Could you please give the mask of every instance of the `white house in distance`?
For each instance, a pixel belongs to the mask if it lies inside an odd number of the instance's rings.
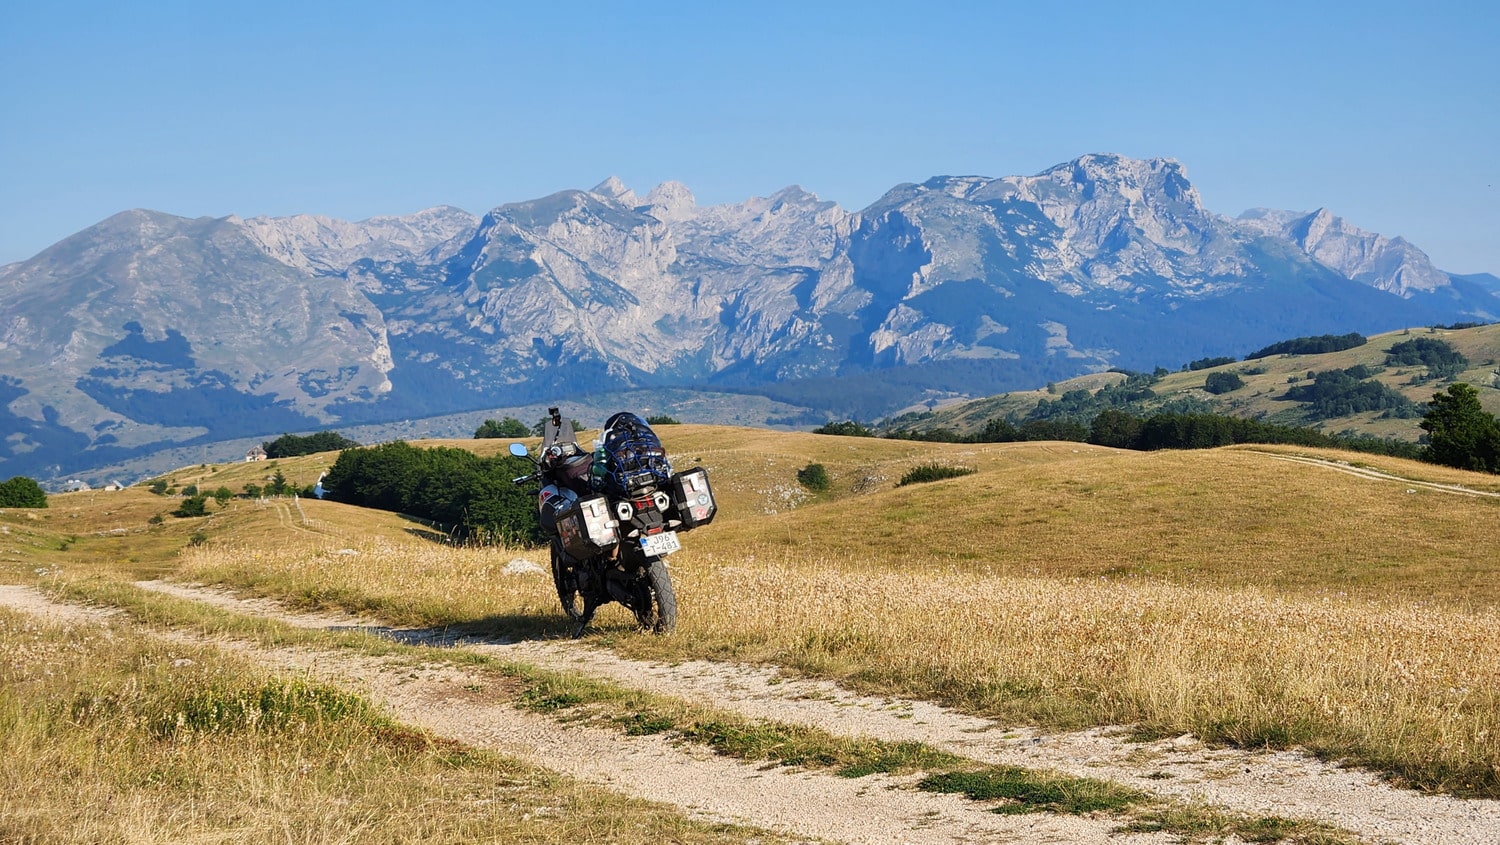
[[[267,458],[267,453],[261,445],[256,445],[247,451],[245,458],[245,462],[252,462],[265,461]]]

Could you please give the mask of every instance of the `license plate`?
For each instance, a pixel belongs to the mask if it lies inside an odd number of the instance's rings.
[[[680,550],[681,546],[675,532],[665,531],[659,534],[641,537],[639,541],[645,556],[660,556],[669,554]]]

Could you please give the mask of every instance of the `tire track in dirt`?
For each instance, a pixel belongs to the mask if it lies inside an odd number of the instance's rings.
[[[1460,799],[1393,788],[1373,773],[1326,764],[1300,751],[1258,752],[1208,747],[1190,736],[1147,743],[1125,742],[1122,729],[1103,728],[1056,734],[1008,726],[949,710],[929,702],[859,696],[828,682],[786,678],[773,669],[703,661],[663,664],[624,659],[576,640],[503,641],[394,631],[377,622],[338,614],[297,614],[268,599],[239,599],[224,589],[145,581],[140,586],[242,612],[272,617],[299,627],[360,628],[409,641],[426,635],[428,644],[460,647],[549,669],[575,672],[761,719],[814,726],[838,735],[873,737],[889,741],[917,741],[984,763],[1014,765],[1114,781],[1151,793],[1245,813],[1311,819],[1335,825],[1373,841],[1436,845],[1500,844],[1500,801]]]
[[[1500,498],[1500,493],[1472,489],[1460,486],[1416,480],[1386,473],[1376,470],[1333,460],[1303,456],[1264,452],[1259,452],[1270,459],[1323,467],[1370,480],[1391,481],[1408,485],[1413,488],[1418,488],[1453,494],[1492,498]]]
[[[512,707],[484,689],[486,678],[448,664],[413,667],[410,661],[307,649],[275,649],[169,631],[159,635],[177,642],[209,645],[249,656],[266,666],[307,675],[364,694],[402,722],[426,728],[436,735],[497,752],[631,796],[677,806],[691,817],[721,823],[747,825],[817,842],[930,845],[988,842],[1110,843],[1114,845],[1164,845],[1178,840],[1167,834],[1116,834],[1118,820],[1039,813],[1019,816],[990,813],[986,806],[955,795],[934,794],[909,788],[916,776],[843,778],[830,773],[746,764],[659,736],[630,737],[617,731],[559,722]],[[52,602],[28,587],[0,587],[0,605],[43,616],[61,624],[102,624],[117,614]],[[218,593],[211,603],[270,617],[260,609]],[[323,627],[328,619],[276,614],[312,627]],[[174,587],[169,592],[203,599],[212,592]]]

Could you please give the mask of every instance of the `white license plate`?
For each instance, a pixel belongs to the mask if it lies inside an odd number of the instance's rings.
[[[675,532],[665,531],[655,535],[641,537],[639,541],[645,556],[660,556],[669,554],[680,550],[681,546]]]

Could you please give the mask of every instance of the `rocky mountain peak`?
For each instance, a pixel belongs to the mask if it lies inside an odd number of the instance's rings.
[[[479,220],[468,212],[449,206],[439,206],[402,216],[378,216],[354,222],[307,214],[282,217],[226,218],[224,222],[239,226],[266,254],[294,268],[321,274],[341,272],[353,262],[362,258],[384,261],[408,261],[428,254],[455,240],[472,234]],[[455,242],[444,254],[435,257],[445,257],[458,249]]]
[[[664,181],[649,192],[644,201],[651,214],[664,222],[675,222],[692,218],[696,212],[696,200],[690,189],[684,184],[674,181]]]
[[[1290,241],[1315,261],[1351,279],[1408,298],[1417,292],[1429,293],[1452,284],[1447,275],[1434,267],[1425,252],[1400,237],[1388,237],[1356,227],[1324,207],[1310,213],[1256,209],[1245,211],[1234,223],[1252,234]]]
[[[640,204],[640,200],[635,193],[626,186],[618,177],[612,175],[589,190],[590,193],[613,200],[625,205],[633,207]]]

